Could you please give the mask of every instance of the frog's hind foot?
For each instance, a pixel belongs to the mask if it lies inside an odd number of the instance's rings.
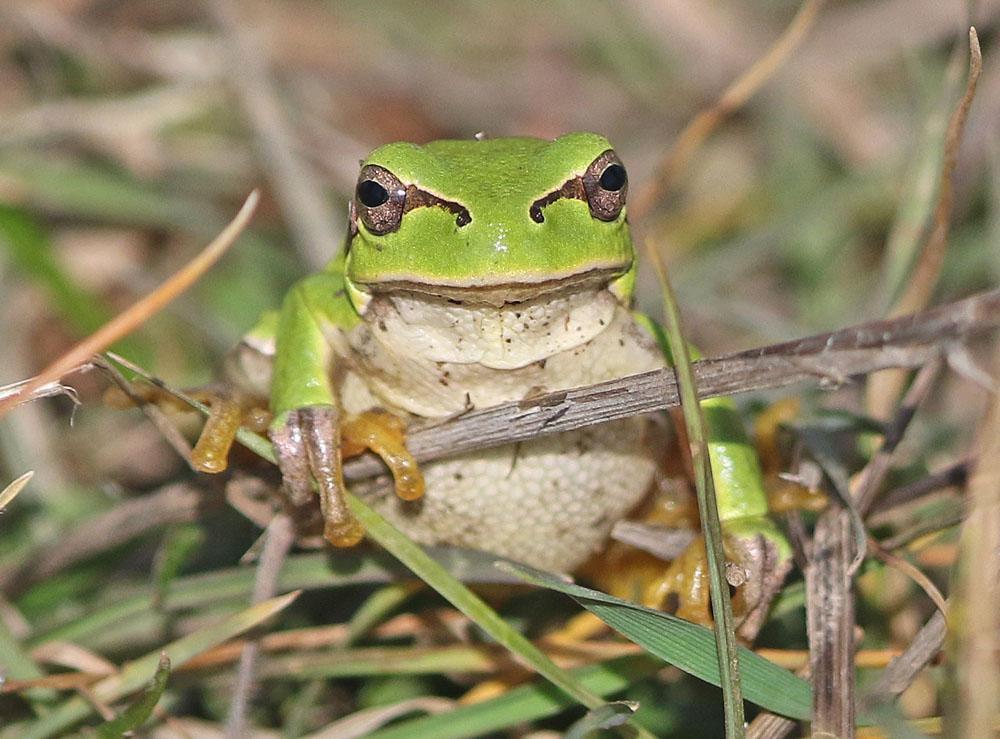
[[[763,625],[771,602],[779,591],[792,565],[792,559],[783,539],[774,539],[771,522],[767,519],[755,522],[727,522],[724,545],[726,558],[725,573],[732,592],[733,613],[739,637],[751,642]],[[703,536],[699,535],[670,565],[660,578],[650,583],[643,594],[644,605],[672,612],[682,619],[706,625],[712,623],[707,557]]]

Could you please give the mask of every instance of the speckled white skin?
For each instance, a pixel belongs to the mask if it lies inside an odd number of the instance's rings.
[[[338,376],[341,405],[349,415],[376,407],[424,418],[442,418],[461,411],[625,376],[665,365],[654,342],[636,326],[629,313],[608,290],[595,288],[498,306],[460,304],[413,292],[377,296],[368,307],[364,321],[346,335],[329,337],[348,370]],[[354,491],[370,500],[380,512],[415,539],[428,544],[450,544],[485,550],[549,570],[572,571],[603,545],[612,526],[645,495],[654,474],[654,457],[645,444],[646,420],[628,419],[595,427],[471,453],[422,466],[428,488],[424,499],[410,504],[397,499],[389,487],[354,486]]]

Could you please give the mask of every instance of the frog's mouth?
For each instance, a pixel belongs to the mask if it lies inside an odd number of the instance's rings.
[[[601,289],[623,274],[622,268],[599,268],[568,276],[534,281],[528,280],[490,283],[487,276],[480,284],[462,285],[435,284],[403,279],[382,281],[363,284],[364,289],[372,295],[391,295],[399,293],[419,293],[448,300],[458,304],[498,306],[534,300],[540,297],[570,292],[583,292]]]

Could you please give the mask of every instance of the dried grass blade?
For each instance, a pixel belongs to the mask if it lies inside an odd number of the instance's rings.
[[[259,200],[259,192],[255,190],[248,197],[234,218],[205,249],[153,292],[141,299],[66,352],[20,388],[19,392],[0,401],[0,416],[31,397],[35,390],[44,385],[56,381],[86,362],[93,356],[136,329],[192,285],[230,248],[249,223]]]

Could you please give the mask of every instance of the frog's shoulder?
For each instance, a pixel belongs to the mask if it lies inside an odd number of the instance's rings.
[[[348,327],[361,320],[348,299],[343,256],[338,256],[322,271],[301,279],[292,289],[304,293],[311,306],[319,313],[337,325]],[[280,310],[273,309],[264,312],[259,316],[251,329],[244,334],[241,342],[268,356],[274,355],[274,347],[279,328]]]
[[[331,324],[346,331],[362,321],[348,294],[349,287],[345,268],[346,252],[341,252],[324,270],[301,279],[292,289],[298,291],[316,315]]]

